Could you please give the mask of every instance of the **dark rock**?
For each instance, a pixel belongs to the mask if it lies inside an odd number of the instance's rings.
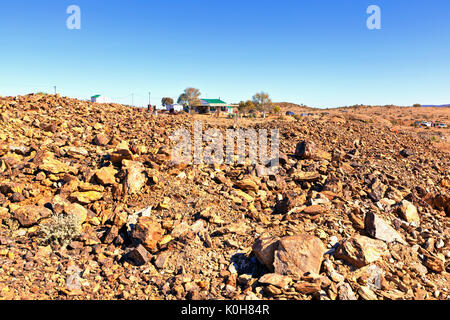
[[[141,266],[144,265],[150,261],[151,257],[151,256],[144,246],[140,245],[138,245],[138,246],[129,252],[127,256],[127,259],[137,266]]]

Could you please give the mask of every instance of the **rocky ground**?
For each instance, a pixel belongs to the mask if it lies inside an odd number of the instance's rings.
[[[100,105],[52,95],[29,95],[0,98],[0,299],[11,299],[319,299],[323,300],[448,299],[450,286],[449,268],[450,248],[450,156],[439,152],[430,140],[408,131],[393,132],[390,127],[346,115],[326,115],[289,121],[276,117],[264,123],[242,123],[237,125],[280,129],[280,168],[276,175],[263,176],[259,165],[176,165],[171,162],[171,133],[178,128],[192,130],[193,120],[188,115],[152,117],[147,111],[116,105]],[[224,120],[223,125],[213,125],[223,131],[233,126],[234,120]]]

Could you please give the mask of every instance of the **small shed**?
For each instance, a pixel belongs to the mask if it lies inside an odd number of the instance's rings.
[[[96,103],[109,103],[109,99],[107,97],[100,95],[95,95],[91,97],[91,102]]]

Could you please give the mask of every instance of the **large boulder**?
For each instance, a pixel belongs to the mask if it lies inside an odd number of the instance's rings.
[[[301,234],[299,235],[291,236],[280,239],[274,253],[274,262],[273,262],[275,273],[297,277],[301,277],[306,273],[310,273],[319,274],[325,248],[321,240],[318,238],[308,234]]]
[[[274,252],[278,243],[279,238],[275,237],[262,237],[257,239],[253,246],[253,252],[259,261],[266,266],[269,270],[274,271],[273,261],[274,263]]]
[[[53,212],[47,208],[42,206],[29,205],[27,206],[21,207],[14,212],[14,218],[19,222],[22,227],[30,227],[36,224],[41,220],[45,218],[50,217]]]
[[[387,245],[383,241],[379,240],[372,239],[361,235],[357,235],[348,239],[341,244],[336,252],[335,256],[346,261],[351,264],[359,268],[369,264],[378,260],[383,254],[387,252]]]
[[[402,236],[392,227],[388,223],[372,212],[367,212],[365,219],[365,229],[368,234],[372,237],[376,239],[382,240],[388,243],[394,242],[396,241],[403,244],[407,244],[406,243]]]

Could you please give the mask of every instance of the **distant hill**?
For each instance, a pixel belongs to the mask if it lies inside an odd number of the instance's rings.
[[[315,110],[315,108],[313,108],[303,105],[299,105],[294,103],[284,102],[276,102],[273,104],[279,106],[282,110],[284,112],[291,111],[295,113],[297,113],[307,111]]]
[[[450,107],[450,104],[445,104],[447,105],[421,105],[421,107]]]

